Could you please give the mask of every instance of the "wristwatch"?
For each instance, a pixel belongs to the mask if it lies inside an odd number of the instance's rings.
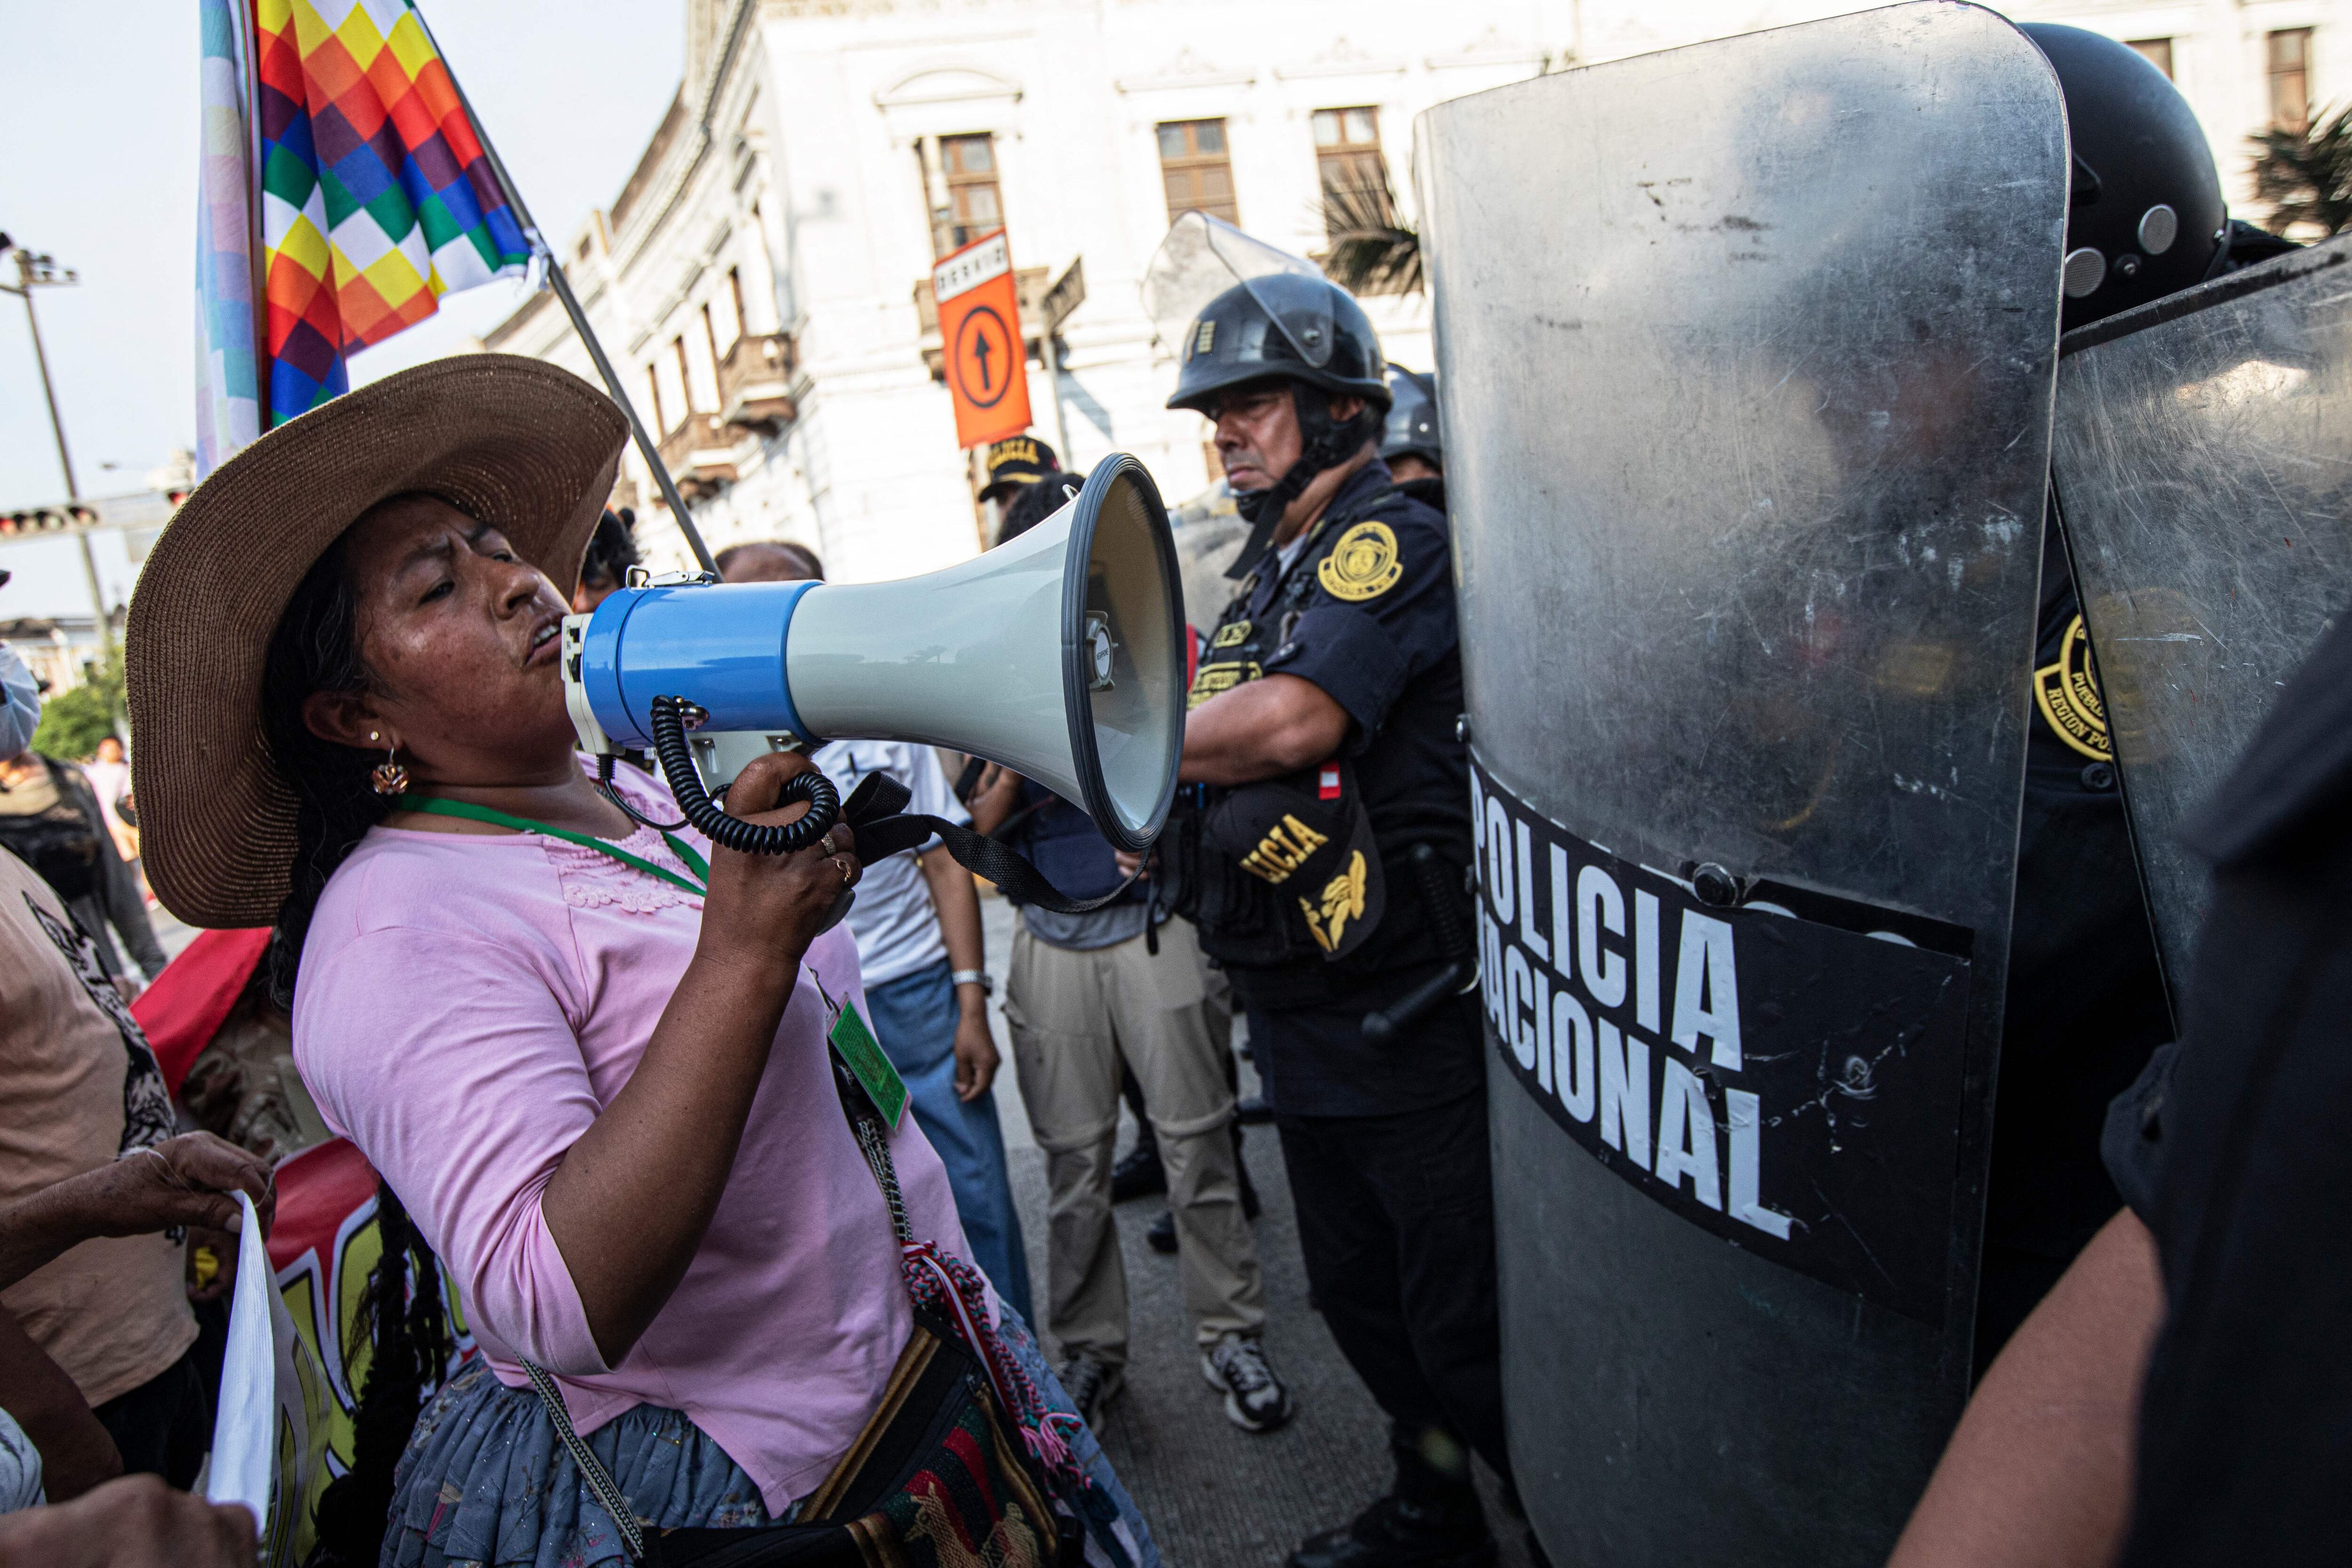
[[[975,969],[952,971],[951,979],[953,985],[977,984],[984,995],[992,995],[993,989],[992,981],[984,970]]]

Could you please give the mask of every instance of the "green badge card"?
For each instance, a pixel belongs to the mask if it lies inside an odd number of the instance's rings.
[[[845,1001],[829,1035],[830,1044],[854,1075],[893,1131],[898,1131],[909,1093],[893,1064],[889,1061],[854,1002]]]

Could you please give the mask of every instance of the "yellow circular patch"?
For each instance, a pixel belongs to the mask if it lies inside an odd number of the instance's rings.
[[[2034,672],[2033,692],[2041,713],[2057,737],[2074,751],[2098,761],[2112,762],[2114,752],[2100,690],[2091,661],[2091,648],[2083,615],[2076,614],[2063,635],[2060,658]]]
[[[1350,528],[1319,565],[1318,579],[1322,587],[1335,597],[1349,602],[1367,601],[1391,589],[1402,576],[1401,554],[1396,536],[1386,524],[1377,521],[1363,521]]]

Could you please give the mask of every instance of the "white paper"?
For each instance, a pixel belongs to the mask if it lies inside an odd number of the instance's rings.
[[[207,1489],[211,1501],[242,1503],[251,1510],[258,1525],[268,1520],[273,1468],[272,1452],[277,1405],[276,1360],[271,1308],[276,1293],[251,1197],[240,1192],[241,1230]]]
[[[242,1216],[235,1280],[206,1495],[211,1501],[240,1503],[251,1510],[261,1535],[263,1563],[272,1568],[292,1564],[311,1533],[305,1521],[296,1518],[321,1459],[326,1436],[325,1384],[307,1345],[299,1340],[276,1284],[267,1246],[250,1196],[238,1193]]]

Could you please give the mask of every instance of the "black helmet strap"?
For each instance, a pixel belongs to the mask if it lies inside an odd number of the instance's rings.
[[[1223,574],[1229,579],[1238,579],[1252,572],[1267,552],[1285,511],[1320,472],[1344,463],[1378,432],[1382,412],[1368,401],[1356,416],[1342,423],[1330,415],[1328,393],[1306,382],[1292,382],[1294,408],[1303,440],[1301,456],[1274,486],[1260,491],[1234,493],[1237,511],[1252,527],[1243,549]]]

